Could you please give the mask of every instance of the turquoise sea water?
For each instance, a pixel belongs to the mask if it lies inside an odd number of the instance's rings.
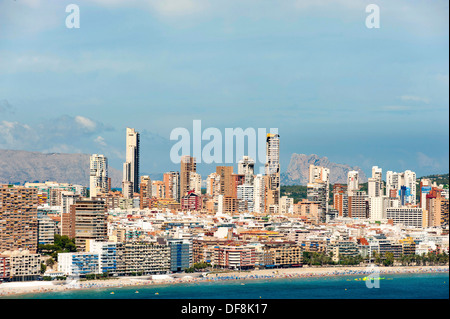
[[[8,298],[19,299],[449,299],[449,273],[439,273],[437,274],[410,274],[380,275],[386,279],[380,281],[380,287],[369,289],[364,281],[354,280],[362,276],[340,276],[332,277],[256,280],[237,280],[217,282],[204,282],[168,285],[142,286],[115,288],[108,288],[35,294],[17,296]]]

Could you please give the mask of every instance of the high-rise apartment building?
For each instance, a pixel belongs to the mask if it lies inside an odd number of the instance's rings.
[[[265,180],[263,174],[259,174],[255,176],[254,181],[253,188],[254,186],[254,190],[253,201],[254,199],[253,211],[257,213],[263,213],[265,210]]]
[[[254,189],[252,185],[247,184],[244,184],[237,186],[237,190],[238,208],[240,212],[249,211],[249,212],[253,212],[254,200]]]
[[[448,199],[441,195],[443,190],[436,187],[433,187],[431,191],[426,196],[426,209],[427,217],[426,219],[428,227],[443,227],[449,225],[449,199]]]
[[[358,191],[359,189],[359,172],[357,171],[350,171],[348,172],[347,183],[347,188],[348,194],[350,197],[353,193]]]
[[[181,164],[180,173],[180,198],[185,196],[190,190],[190,174],[192,173],[196,173],[196,159],[193,157],[186,155],[181,157],[181,159],[180,166]]]
[[[180,173],[177,171],[169,171],[171,172],[164,173],[163,176],[163,181],[165,185],[166,197],[166,199],[173,199],[177,202],[180,202]]]
[[[214,198],[218,198],[218,197],[220,194],[220,175],[215,172],[208,175],[206,182],[207,189],[206,190],[206,194]]]
[[[7,185],[2,185],[0,188],[0,253],[7,250],[12,251],[20,249],[27,250],[31,253],[36,253],[38,242],[38,226],[37,211],[38,201],[36,189]]]
[[[374,197],[379,197],[383,196],[383,186],[382,173],[382,169],[376,166],[372,166],[372,177],[368,179],[368,194],[369,198]]]
[[[152,187],[151,180],[149,176],[145,175],[146,176],[141,176],[140,183],[140,209],[149,208],[150,200],[152,196]]]
[[[225,196],[229,196],[229,197],[233,196],[233,166],[217,166],[216,168],[216,172],[220,177],[220,194]]]
[[[124,196],[127,198],[132,198],[133,193],[139,193],[139,169],[140,147],[140,134],[132,128],[126,128],[126,160],[123,166],[123,182]]]
[[[108,193],[108,163],[107,159],[104,155],[94,154],[90,158],[90,198],[96,197],[100,193]]]
[[[426,209],[426,195],[430,193],[432,189],[432,184],[430,179],[428,179],[422,178],[420,182],[419,194],[420,206],[421,208]]]
[[[325,183],[308,183],[307,186],[307,197],[308,201],[313,202],[318,204],[320,209],[319,214],[319,219],[321,222],[325,222],[327,209],[328,208],[327,197],[327,191],[328,193],[327,187]]]
[[[348,197],[348,214],[350,218],[361,218],[365,219],[369,217],[369,213],[368,198],[366,193],[362,191],[355,191],[350,195]]]
[[[152,196],[158,199],[162,199],[166,198],[166,194],[165,183],[162,181],[152,181]]]
[[[61,235],[65,235],[71,238],[75,238],[75,243],[77,247],[78,251],[85,251],[86,239],[92,239],[100,241],[106,241],[107,237],[107,231],[106,208],[104,201],[90,200],[78,200],[75,204],[70,206],[69,212],[62,214],[61,222],[62,226]]]
[[[278,211],[279,200],[280,196],[280,144],[279,134],[274,134],[268,133],[266,139],[266,162],[265,167],[266,175],[268,178],[266,187],[267,205],[269,211]]]
[[[238,162],[238,174],[246,176],[245,177],[245,184],[251,185],[253,184],[254,174],[254,168],[255,162],[253,159],[248,156],[243,156],[243,159]]]
[[[323,213],[325,214],[328,212],[329,194],[330,193],[329,186],[329,181],[330,171],[328,168],[317,166],[311,164],[309,167],[309,189],[314,189],[313,184],[322,184],[321,188],[326,188],[321,194],[325,197],[317,200],[320,202],[325,204],[322,204]]]
[[[338,210],[338,216],[341,217],[347,217],[348,215],[348,198],[347,187],[346,185],[338,184],[334,184],[333,187],[333,204],[335,209]]]

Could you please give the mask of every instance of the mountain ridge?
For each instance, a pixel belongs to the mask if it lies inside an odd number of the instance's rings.
[[[17,150],[8,150],[0,149],[0,184],[17,184],[22,185],[26,182],[36,182],[54,181],[64,183],[64,182],[89,186],[89,160],[90,154],[76,153],[47,153]],[[280,174],[281,186],[300,185],[306,185],[308,182],[310,164],[326,167],[330,169],[330,184],[341,183],[346,184],[347,174],[349,170],[357,170],[360,174],[360,183],[367,183],[367,178],[363,171],[358,167],[330,162],[327,157],[321,157],[315,154],[310,155],[293,153],[287,171]],[[109,166],[109,175],[111,178],[112,188],[121,188],[122,180],[122,172],[114,167]],[[141,175],[150,175],[152,180],[162,180],[162,173],[146,173]],[[437,176],[443,175],[441,174],[434,174]]]
[[[280,174],[280,182],[282,186],[299,185],[305,185],[308,183],[309,175],[309,165],[313,164],[313,165],[325,167],[330,169],[330,183],[333,184],[338,183],[347,184],[347,173],[352,170],[355,170],[359,172],[359,182],[362,183],[367,182],[367,178],[362,169],[357,166],[352,167],[352,166],[345,164],[331,163],[327,157],[321,157],[315,154],[310,155],[293,153],[292,155],[286,172]]]

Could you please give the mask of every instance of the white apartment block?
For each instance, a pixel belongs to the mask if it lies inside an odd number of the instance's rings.
[[[386,218],[385,213],[384,204],[385,198],[380,196],[381,197],[369,197],[369,217],[371,220],[378,221]]]
[[[96,274],[100,273],[99,264],[99,255],[94,253],[84,252],[80,252],[76,253],[58,253],[58,271],[62,272],[68,276],[82,276],[88,274]]]
[[[86,240],[86,251],[92,253],[99,255],[98,261],[99,265],[98,266],[99,272],[104,273],[109,273],[113,274],[116,273],[117,255],[117,243],[113,242],[103,242],[92,240]]]
[[[423,223],[423,212],[422,208],[405,206],[398,208],[386,208],[386,218],[393,220],[394,225],[397,224],[401,224],[405,226],[422,227]]]
[[[262,174],[259,174],[255,176],[254,181],[254,194],[253,196],[254,200],[254,204],[253,208],[254,212],[260,213],[264,212],[265,204],[265,198],[264,200],[265,192],[265,183],[264,178]]]
[[[248,184],[245,184],[237,186],[237,197],[239,200],[239,209],[240,211],[244,211],[246,205],[246,210],[250,212],[252,212],[254,208],[254,187]]]

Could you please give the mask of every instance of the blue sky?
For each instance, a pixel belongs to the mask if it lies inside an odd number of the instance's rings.
[[[285,171],[292,153],[316,154],[327,157],[332,161],[361,167],[369,176],[372,165],[395,171],[414,170],[419,175],[448,172],[449,148],[448,1],[283,0],[279,1],[257,0],[128,0],[54,1],[48,0],[1,0],[0,5],[0,148],[50,152],[102,153],[109,157],[110,165],[120,169],[125,156],[125,127],[133,127],[141,132],[141,172],[156,173],[179,168],[170,161],[169,150],[175,142],[169,140],[170,132],[177,127],[192,129],[192,120],[201,119],[203,128],[277,128],[281,136],[281,169]],[[366,5],[374,3],[380,7],[380,29],[369,29],[365,27]],[[65,27],[66,5],[76,3],[80,9],[80,29],[69,29]],[[216,170],[213,164],[199,166],[202,174]]]

